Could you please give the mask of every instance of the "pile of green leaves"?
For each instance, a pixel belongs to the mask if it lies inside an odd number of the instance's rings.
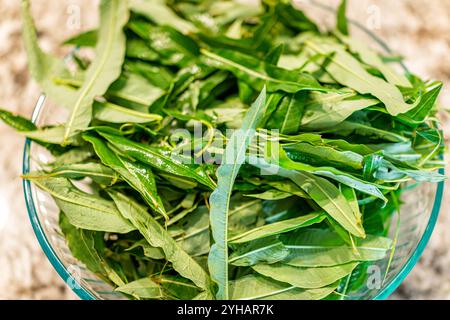
[[[42,51],[39,46],[28,0],[23,0],[24,37],[31,73],[49,99],[70,111],[67,123],[55,126],[37,127],[28,120],[4,111],[0,112],[2,120],[52,152],[55,160],[25,177],[54,198],[61,211],[60,225],[73,254],[93,272],[130,298],[143,299],[328,299],[344,297],[364,285],[365,268],[376,261],[392,257],[393,243],[387,236],[393,214],[399,210],[401,192],[406,181],[439,182],[445,178],[435,171],[441,167],[442,135],[436,117],[436,103],[442,84],[399,72],[382,56],[349,35],[344,1],[339,9],[336,30],[324,32],[302,12],[286,1],[267,0],[260,4],[210,0],[101,0],[99,28],[69,39],[64,45],[75,47],[68,63]],[[193,133],[199,124],[207,130],[200,138]],[[199,161],[206,155],[214,155],[223,161]],[[187,132],[180,141],[173,138],[180,128]],[[241,129],[230,136],[227,129]]]

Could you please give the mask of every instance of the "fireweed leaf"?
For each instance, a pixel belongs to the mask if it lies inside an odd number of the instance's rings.
[[[331,285],[350,274],[356,267],[359,263],[351,263],[330,267],[322,267],[304,268],[285,265],[281,263],[276,263],[278,264],[268,265],[261,264],[252,267],[255,271],[262,275],[276,280],[282,282],[287,283],[298,288],[311,289],[316,289]]]
[[[386,108],[391,115],[396,116],[407,112],[413,109],[420,103],[420,99],[413,104],[406,103],[399,89],[393,85],[368,73],[356,59],[350,54],[344,50],[341,46],[309,39],[305,44],[315,53],[325,55],[332,53],[324,67],[329,74],[341,84],[349,87],[362,94],[370,94],[376,97],[385,104]]]
[[[275,281],[271,279],[257,275],[249,275],[231,282],[230,286],[231,298],[233,300],[320,300],[331,294],[337,288],[337,284],[333,284],[319,289],[301,289],[286,283]]]
[[[111,150],[107,146],[103,141],[93,136],[84,135],[84,139],[92,144],[96,153],[104,164],[115,171],[137,191],[142,195],[151,208],[168,220],[169,219],[163,205],[162,201],[158,195],[155,180],[151,169],[138,163],[134,163],[116,154]]]
[[[109,192],[119,210],[124,217],[130,221],[153,247],[161,248],[164,252],[166,259],[172,263],[174,269],[184,277],[191,280],[200,288],[206,291],[211,290],[210,278],[204,269],[184,251],[180,247],[159,223],[151,217],[145,208],[141,206],[133,200],[117,192]]]
[[[41,170],[23,176],[52,197],[60,211],[60,227],[74,258],[129,299],[178,300],[233,299],[241,300],[302,299],[353,299],[367,281],[367,267],[393,260],[395,240],[388,239],[394,214],[401,209],[401,195],[420,182],[442,183],[446,177],[436,171],[446,166],[441,157],[444,151],[443,136],[437,117],[442,82],[424,80],[395,65],[402,59],[386,57],[350,36],[345,1],[338,7],[335,30],[324,31],[297,6],[280,0],[249,4],[227,1],[101,0],[99,26],[72,37],[62,45],[73,47],[68,57],[60,60],[40,48],[28,0],[22,0],[23,34],[30,74],[51,102],[69,111],[69,121],[59,122],[59,113],[52,109],[36,123],[1,109],[0,119],[31,141],[31,159]],[[55,159],[39,156],[48,150]]]
[[[51,55],[44,52],[38,44],[37,32],[34,23],[30,10],[30,4],[29,0],[22,0],[22,18],[24,23],[23,30],[23,37],[28,59],[28,64],[31,75],[40,86],[46,95],[52,100],[70,110],[73,106],[72,103],[76,98],[76,92],[71,88],[55,84],[53,78],[57,75],[68,73],[64,64],[64,62]]]
[[[224,156],[224,161],[217,171],[218,181],[217,187],[210,198],[211,208],[210,212],[212,235],[215,242],[211,248],[208,259],[208,265],[212,279],[218,284],[218,291],[216,297],[219,299],[229,299],[228,286],[228,241],[227,236],[228,228],[229,208],[234,182],[245,157],[245,153],[255,133],[256,127],[264,114],[266,102],[266,89],[264,88],[259,97],[252,106],[246,115],[240,131],[236,132],[231,139],[231,143],[228,143]]]
[[[52,196],[59,207],[65,214],[69,222],[76,227],[83,229],[95,231],[101,231],[119,233],[127,233],[136,229],[120,214],[113,202],[104,199],[84,192],[75,187],[68,179],[62,178],[51,178],[44,176],[33,175],[28,177],[35,185]]]
[[[83,86],[77,90],[77,97],[73,102],[72,111],[67,123],[63,138],[64,143],[76,133],[87,128],[92,119],[92,106],[95,98],[104,94],[108,88],[120,75],[125,55],[126,45],[126,38],[123,29],[129,18],[129,13],[126,1],[114,0],[107,1],[103,0],[100,7],[101,16],[100,18],[101,22],[98,34],[99,40],[96,46],[96,57],[88,68]]]
[[[369,236],[365,239],[357,239],[354,248],[346,243],[342,239],[337,233],[328,230],[312,229],[307,230],[299,230],[289,235],[285,235],[280,239],[285,247],[289,250],[289,254],[282,262],[291,266],[302,267],[319,267],[340,265],[356,261],[375,261],[383,259],[391,249],[392,243],[390,239],[379,237]]]

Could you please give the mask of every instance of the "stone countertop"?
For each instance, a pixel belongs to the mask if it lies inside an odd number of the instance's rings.
[[[39,246],[29,223],[23,197],[20,177],[22,158],[23,138],[2,124],[0,126],[0,299],[76,299],[75,295],[68,289],[47,260]],[[349,17],[359,21],[375,31],[397,52],[406,58],[407,65],[413,72],[429,78],[442,80],[450,84],[450,0],[428,0],[349,0]],[[0,107],[25,115],[30,115],[39,94],[39,88],[29,80],[26,63],[26,58],[21,40],[20,6],[18,1],[0,0]],[[420,262],[392,297],[394,299],[450,299],[450,233],[446,232],[450,225],[449,204],[444,202],[439,221],[431,240]],[[98,1],[86,0],[34,0],[33,9],[44,48],[60,54],[64,54],[59,47],[62,40],[82,29],[92,28],[97,22],[96,8]],[[450,133],[450,120],[448,114],[441,114],[447,139]],[[450,91],[447,85],[442,96],[442,106],[449,105]],[[340,0],[315,0],[334,6],[338,4]],[[450,200],[450,189],[447,188],[445,196]],[[309,0],[297,0],[301,4]]]

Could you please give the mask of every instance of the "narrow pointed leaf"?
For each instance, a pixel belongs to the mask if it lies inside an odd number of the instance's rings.
[[[84,264],[89,270],[102,277],[111,280],[115,285],[119,286],[124,285],[124,282],[118,274],[110,267],[105,259],[98,251],[95,246],[95,239],[97,235],[94,232],[77,228],[70,224],[65,214],[61,212],[59,224],[65,237],[69,248],[74,257]]]
[[[271,224],[266,225],[252,230],[229,239],[229,243],[234,244],[239,243],[243,243],[279,234],[284,233],[319,223],[323,221],[325,217],[322,213],[315,213]]]
[[[406,76],[398,72],[392,67],[383,61],[380,55],[366,45],[362,42],[356,39],[344,36],[339,36],[338,34],[338,38],[345,43],[349,47],[350,51],[359,56],[359,57],[364,63],[377,69],[381,72],[388,82],[396,86],[405,87],[411,87],[411,83]]]
[[[140,112],[129,108],[125,108],[115,104],[111,103],[106,103],[94,102],[94,117],[99,120],[106,122],[113,123],[148,123],[160,121],[162,120],[162,116],[153,114]]]
[[[169,25],[174,28],[183,33],[191,33],[196,31],[198,29],[188,21],[183,19],[176,14],[166,5],[164,0],[130,0],[130,9],[135,12],[144,16],[151,20],[157,24],[162,25]]]
[[[348,21],[346,16],[347,6],[347,0],[341,0],[341,3],[338,9],[337,14],[337,28],[342,34],[347,35],[349,34],[349,28]]]
[[[72,101],[75,101],[76,97],[76,91],[68,87],[55,84],[53,80],[54,76],[67,73],[64,62],[51,55],[44,52],[39,45],[37,35],[37,33],[31,13],[29,0],[22,0],[22,16],[24,25],[23,28],[23,37],[28,59],[28,64],[31,75],[35,81],[39,84],[46,95],[53,101],[69,109],[72,109]]]
[[[115,291],[121,292],[129,295],[137,297],[143,299],[160,299],[164,297],[161,287],[150,278],[144,278],[126,284],[115,289]]]
[[[211,290],[210,278],[204,269],[183,250],[179,246],[162,226],[148,213],[146,209],[131,199],[120,193],[111,191],[109,194],[113,199],[122,215],[132,223],[150,244],[154,247],[161,248],[164,252],[166,259],[172,263],[174,269],[182,276],[189,279],[199,287],[205,291]]]
[[[92,109],[95,98],[104,94],[108,88],[120,75],[125,55],[126,45],[126,39],[123,29],[129,18],[129,13],[126,1],[116,0],[103,0],[100,7],[101,17],[101,25],[98,34],[99,40],[96,47],[96,57],[87,70],[85,80],[83,86],[77,90],[77,98],[73,102],[72,111],[66,124],[63,140],[65,142],[76,133],[87,128],[92,119]]]
[[[127,160],[116,154],[111,150],[107,146],[102,140],[93,136],[85,135],[82,137],[92,144],[96,153],[104,164],[114,170],[137,191],[139,192],[151,208],[168,220],[168,217],[163,204],[157,192],[157,189],[153,174],[150,168],[138,163],[134,163]]]
[[[319,130],[329,128],[341,123],[350,117],[353,113],[370,107],[379,104],[379,100],[357,96],[354,92],[344,93],[327,93],[311,92],[308,101],[306,102],[304,115],[301,120],[301,126],[305,128]]]
[[[301,289],[286,283],[278,282],[271,279],[256,275],[250,275],[234,281],[230,285],[231,299],[234,300],[320,300],[331,294],[337,288],[337,284],[333,284],[319,289]]]
[[[115,183],[120,179],[117,173],[109,168],[99,163],[90,162],[92,163],[71,164],[63,165],[54,169],[46,174],[46,176],[51,177],[61,177],[71,179],[82,179],[87,177],[91,178],[96,182],[100,184],[105,186],[109,186]]]
[[[392,241],[386,238],[369,236],[365,239],[356,239],[354,248],[348,244],[336,233],[328,230],[312,229],[308,230],[300,230],[288,236],[283,237],[281,240],[290,253],[284,261],[285,264],[298,267],[315,267],[334,266],[357,261],[376,261],[385,258],[392,246]]]
[[[155,169],[179,176],[193,179],[205,186],[214,189],[215,185],[211,179],[206,174],[201,166],[192,165],[193,160],[189,158],[185,158],[169,151],[135,142],[121,136],[112,135],[105,132],[99,131],[99,134],[103,137],[113,146],[125,154],[151,166]]]
[[[255,130],[264,115],[266,102],[266,89],[264,88],[259,97],[250,109],[245,117],[242,128],[233,135],[226,148],[222,164],[217,171],[218,183],[217,187],[210,198],[211,210],[210,209],[212,236],[215,242],[212,247],[208,259],[208,265],[212,279],[218,284],[217,299],[229,299],[228,286],[228,239],[227,241],[229,211],[230,201],[232,194],[234,182],[245,159],[245,154],[256,132]]]
[[[237,266],[251,266],[256,264],[265,263],[270,264],[275,263],[281,261],[286,258],[289,254],[289,250],[284,246],[282,242],[275,238],[266,238],[254,241],[253,241],[241,246],[230,255],[229,260],[230,264]]]
[[[78,189],[68,180],[64,178],[56,178],[40,177],[36,175],[29,178],[35,185],[52,196],[60,209],[65,213],[70,223],[78,228],[95,231],[101,231],[119,233],[127,233],[136,229],[125,219],[124,219],[113,203],[97,196],[86,193]]]
[[[235,74],[235,76],[251,85],[256,90],[260,90],[265,85],[267,85],[267,92],[273,92],[281,90],[290,93],[296,93],[305,90],[312,90],[327,91],[313,77],[308,74],[290,72],[289,70],[284,69],[268,64],[253,57],[237,52],[226,50],[217,50],[213,52],[202,50],[202,54],[208,59],[207,63],[212,66],[220,69],[227,70]]]
[[[325,68],[329,74],[341,84],[349,87],[362,94],[370,94],[374,96],[384,103],[389,113],[394,116],[405,113],[415,108],[419,104],[420,100],[413,104],[406,103],[399,89],[393,85],[368,73],[354,57],[338,45],[332,45],[315,41],[308,41],[307,46],[312,49],[314,53],[325,55],[332,53],[329,59],[329,62],[325,63]]]
[[[321,288],[333,284],[337,281],[349,275],[359,263],[351,263],[332,267],[306,268],[295,267],[279,263],[271,265],[263,265],[265,264],[257,265],[252,267],[255,271],[262,275],[276,280],[282,282],[287,283],[298,288],[312,289]]]

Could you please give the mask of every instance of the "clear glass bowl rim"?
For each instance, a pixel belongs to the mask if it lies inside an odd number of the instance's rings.
[[[33,197],[31,183],[27,180],[23,180],[23,187],[25,200],[30,221],[34,232],[40,245],[48,259],[59,275],[65,283],[74,282],[79,284],[70,287],[80,299],[87,300],[96,300],[97,298],[87,290],[73,278],[56,253],[46,235],[43,227],[39,219]],[[398,287],[408,275],[417,263],[424,251],[431,237],[438,219],[443,198],[444,182],[440,182],[437,187],[436,194],[431,215],[426,228],[416,248],[411,256],[396,276],[392,278],[388,284],[383,287],[373,300],[383,300],[388,298]],[[367,34],[388,53],[392,52],[389,47],[383,40],[357,21],[350,20],[351,24],[362,31]],[[32,141],[26,138],[23,156],[23,166],[22,171],[24,175],[30,173],[30,153]],[[45,99],[43,94],[39,99],[33,112],[32,118],[32,122],[36,123],[44,105]],[[336,12],[334,8],[322,4],[314,0],[310,0],[311,4],[327,11],[331,11]],[[439,172],[444,175],[446,170],[442,169]],[[402,67],[407,70],[406,66],[402,64]]]

